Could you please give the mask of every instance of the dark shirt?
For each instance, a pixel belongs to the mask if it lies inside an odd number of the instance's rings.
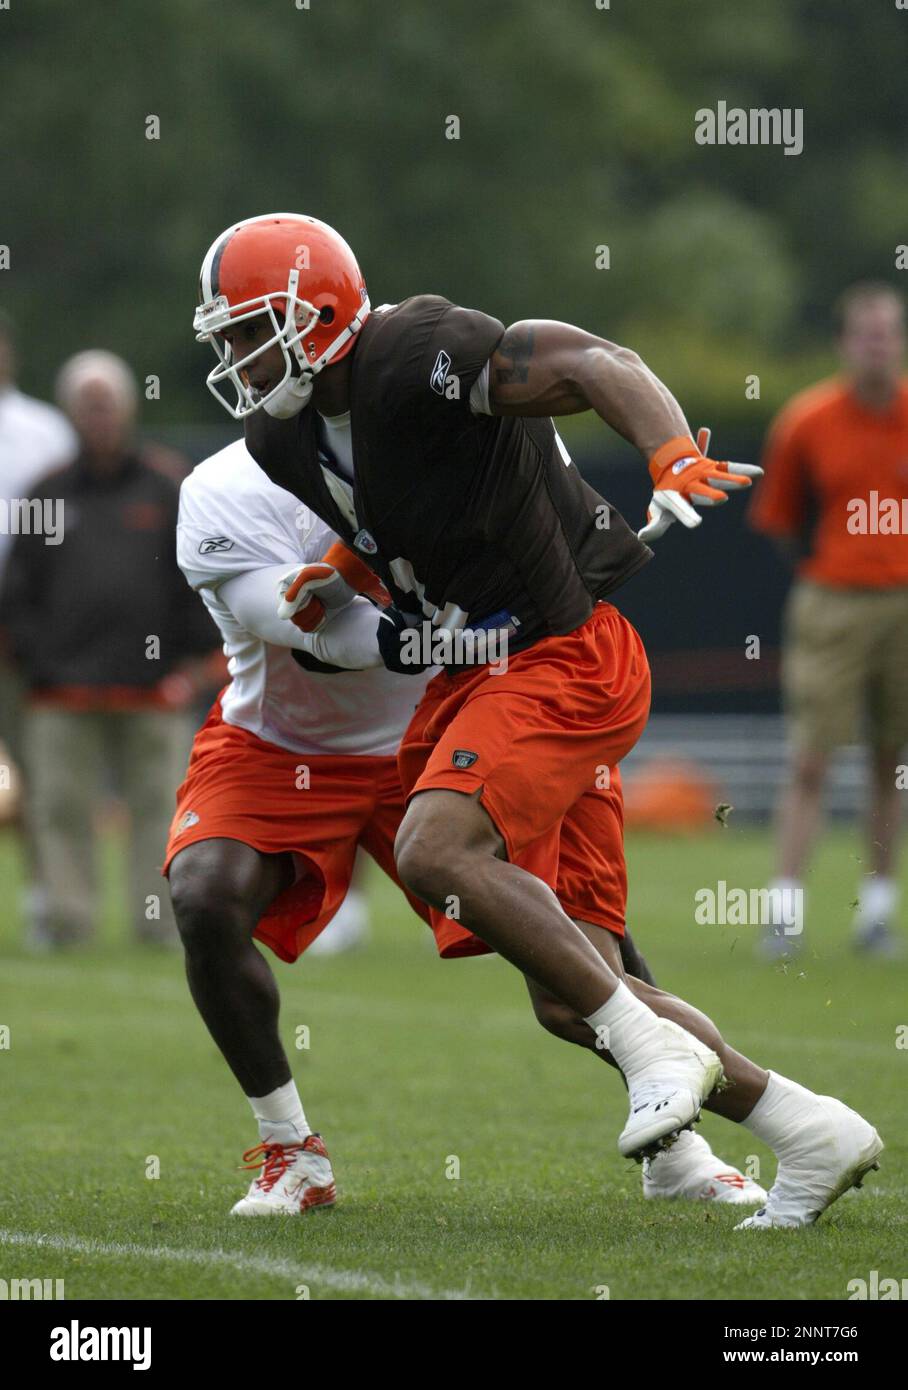
[[[126,687],[149,691],[184,658],[205,654],[221,644],[213,623],[184,581],[176,563],[175,540],[179,485],[139,452],[126,457],[116,471],[102,475],[92,472],[83,458],[45,477],[31,491],[31,498],[49,502],[63,537],[60,544],[47,544],[45,534],[19,534],[13,542],[0,611],[0,621],[8,630],[13,653],[31,687],[49,691],[56,687]],[[159,657],[148,658],[155,650],[154,638],[159,638]]]
[[[399,605],[429,615],[455,605],[465,613],[464,627],[496,618],[495,626],[515,625],[509,650],[517,651],[544,636],[571,632],[589,617],[597,600],[612,592],[652,557],[617,511],[584,481],[563,450],[551,420],[473,414],[469,400],[472,385],[505,331],[499,320],[426,294],[370,315],[354,348],[350,387],[351,432],[354,462],[353,517],[338,502],[338,480],[319,452],[315,412],[311,406],[285,422],[260,411],[246,420],[249,451],[272,480],[299,497],[360,552],[385,581]]]

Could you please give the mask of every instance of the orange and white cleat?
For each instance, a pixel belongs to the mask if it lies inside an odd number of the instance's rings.
[[[267,1140],[242,1154],[246,1171],[262,1170],[244,1197],[233,1206],[231,1216],[297,1215],[316,1208],[333,1206],[336,1199],[336,1187],[329,1157],[320,1135],[313,1132],[301,1143],[283,1144]]]
[[[690,1131],[684,1131],[672,1147],[654,1157],[645,1159],[643,1166],[643,1196],[648,1198],[685,1199],[735,1205],[759,1205],[767,1201],[767,1194],[759,1184],[716,1156],[704,1138]]]

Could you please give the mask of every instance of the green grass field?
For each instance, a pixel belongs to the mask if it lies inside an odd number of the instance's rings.
[[[629,841],[630,921],[660,983],[700,1004],[738,1047],[765,1064],[856,1105],[877,1125],[888,1145],[881,1171],[806,1232],[733,1233],[741,1210],[642,1200],[638,1168],[617,1155],[616,1138],[625,1117],[625,1093],[614,1073],[587,1053],[549,1037],[534,1022],[518,975],[498,959],[440,963],[396,890],[377,874],[370,881],[376,925],[370,945],[344,957],[276,966],[283,997],[282,1028],[308,1117],[329,1143],[339,1186],[338,1207],[297,1221],[232,1223],[226,1213],[248,1181],[237,1169],[242,1149],[258,1141],[246,1103],[193,1010],[178,955],[131,948],[118,940],[115,855],[108,846],[109,901],[102,942],[87,954],[34,958],[22,951],[14,906],[17,860],[11,838],[0,839],[0,873],[8,888],[0,912],[1,1022],[10,1028],[10,1048],[0,1051],[3,1104],[0,1277],[64,1278],[66,1298],[249,1299],[344,1298],[594,1299],[605,1285],[612,1299],[844,1299],[849,1279],[908,1275],[906,1143],[908,1051],[897,1049],[897,1026],[908,1024],[907,964],[856,961],[847,948],[847,931],[862,852],[854,834],[827,835],[810,879],[809,950],[789,969],[755,964],[751,929],[695,926],[694,891],[724,877],[729,884],[760,885],[769,860],[766,836],[731,826],[685,841],[640,836]],[[706,1115],[701,1128],[719,1153],[738,1164],[757,1153],[768,1186],[774,1161],[747,1131]],[[310,1050],[293,1049],[300,1024],[310,1028]],[[146,1177],[149,1156],[160,1159],[160,1177]]]

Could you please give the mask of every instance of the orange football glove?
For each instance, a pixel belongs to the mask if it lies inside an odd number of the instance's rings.
[[[729,492],[750,487],[752,478],[762,475],[763,469],[756,465],[710,460],[707,456],[711,430],[702,427],[698,432],[696,447],[688,436],[675,437],[660,447],[651,458],[649,466],[654,485],[654,491],[647,513],[647,524],[637,534],[645,542],[660,537],[676,519],[689,528],[700,526],[702,519],[693,508],[724,504]]]
[[[290,620],[304,632],[317,632],[328,619],[329,613],[344,607],[361,593],[383,607],[391,603],[391,596],[377,575],[347,546],[338,541],[327,550],[321,561],[290,571],[279,583],[278,616]]]

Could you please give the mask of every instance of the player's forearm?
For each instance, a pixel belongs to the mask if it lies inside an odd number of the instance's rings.
[[[362,670],[381,666],[383,662],[377,639],[377,630],[380,612],[368,599],[359,596],[346,607],[329,616],[324,626],[316,633],[306,634],[306,647],[320,662],[350,670]]]
[[[588,333],[572,325],[547,320],[521,321],[507,329],[489,363],[489,404],[493,415],[562,416],[593,409],[602,420],[635,445],[647,459],[663,444],[679,435],[690,436],[689,426],[675,397],[634,351]]]
[[[324,664],[351,669],[364,669],[382,664],[376,637],[378,611],[367,599],[357,598],[333,615],[318,633],[305,633],[290,620],[277,617],[276,607],[279,581],[288,574],[286,564],[250,571],[220,585],[218,597],[244,629],[268,644],[309,652]]]
[[[276,615],[278,587],[281,579],[287,574],[288,566],[283,564],[248,571],[225,582],[218,588],[218,598],[228,609],[239,625],[254,636],[271,645],[295,648],[299,650],[311,650],[304,633],[292,623]]]
[[[577,387],[587,407],[594,410],[607,424],[631,443],[648,459],[667,441],[680,435],[690,435],[690,429],[680,405],[669,390],[634,351],[612,345],[604,345],[587,351],[577,369]]]

